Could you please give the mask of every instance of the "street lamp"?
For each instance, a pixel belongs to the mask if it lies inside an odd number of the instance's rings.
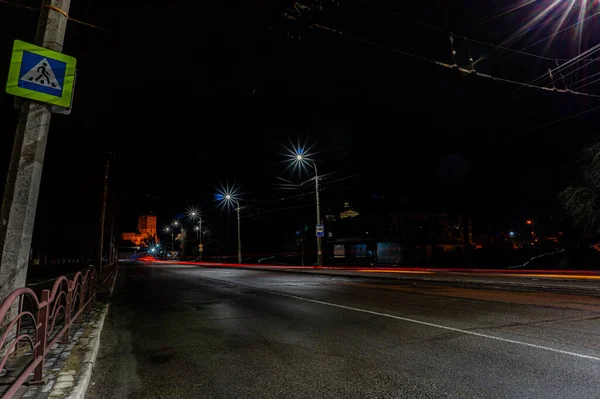
[[[300,170],[305,169],[307,165],[313,168],[314,172],[316,208],[316,223],[317,225],[321,224],[320,208],[319,185],[318,169],[314,161],[310,158],[310,154],[302,147],[298,146],[297,148],[290,150],[292,156],[291,160],[292,162],[290,166],[292,166],[296,169]],[[318,266],[323,266],[322,247],[322,237],[317,236],[317,244]]]
[[[199,225],[194,227],[194,229],[197,233],[198,245],[198,259],[201,260],[202,260],[202,251],[203,253],[202,244],[202,231],[201,224],[202,222],[200,218],[199,223]]]
[[[187,215],[188,219],[193,221],[194,222],[198,221],[198,226],[195,226],[194,229],[197,233],[198,238],[199,242],[199,257],[201,258],[202,252],[201,254],[200,248],[202,244],[202,218],[201,218],[199,210],[196,208],[189,208],[187,211]]]
[[[179,222],[178,220],[174,220],[172,224],[173,224],[174,228],[179,227],[180,229],[180,244],[181,254],[180,254],[183,258],[184,254],[185,248],[185,231],[183,223]]]
[[[170,232],[171,234],[172,243],[171,247],[171,251],[173,251],[174,243],[173,229],[168,226],[167,225],[164,229],[164,231],[168,233]]]
[[[238,264],[242,263],[241,239],[240,220],[240,205],[235,195],[236,190],[235,191],[222,193],[218,196],[222,201],[223,203],[228,205],[232,204],[236,204],[237,218],[237,222],[238,256]]]

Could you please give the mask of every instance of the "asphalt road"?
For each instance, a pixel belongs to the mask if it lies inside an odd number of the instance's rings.
[[[131,264],[121,269],[117,290],[102,335],[99,357],[86,398],[489,398],[600,398],[600,298],[565,294],[499,291],[417,284],[413,282],[284,273],[252,270],[206,268],[193,266]]]

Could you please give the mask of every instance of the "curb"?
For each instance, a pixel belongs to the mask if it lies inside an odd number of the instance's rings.
[[[73,387],[71,392],[67,397],[67,399],[83,399],[90,383],[94,364],[98,355],[100,344],[100,339],[106,316],[109,310],[110,304],[106,304],[92,333],[94,336],[88,347],[88,350],[85,355],[83,362],[82,370],[79,376],[77,384]]]
[[[101,335],[106,317],[110,307],[110,303],[107,303],[104,307],[92,333],[93,337],[89,344],[83,360],[81,369],[77,379],[77,384],[73,386],[71,392],[67,395],[66,399],[83,399],[89,387],[95,362],[99,352]],[[119,271],[118,268],[108,290],[110,296],[112,295]]]

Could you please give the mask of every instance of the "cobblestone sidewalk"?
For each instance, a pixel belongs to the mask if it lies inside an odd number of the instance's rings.
[[[97,324],[103,312],[105,312],[106,304],[97,304],[93,309],[84,315],[82,323],[73,326],[71,330],[71,343],[67,344],[55,344],[46,358],[44,366],[44,377],[46,381],[44,385],[32,385],[24,384],[13,397],[14,399],[25,398],[41,399],[54,398],[62,398],[66,397],[70,389],[75,385],[78,373],[83,364],[85,355],[91,340],[97,333],[94,328]]]

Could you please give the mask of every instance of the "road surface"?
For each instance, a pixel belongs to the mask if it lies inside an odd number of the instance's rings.
[[[600,398],[600,298],[552,293],[515,292],[440,286],[412,282],[247,270],[147,263],[124,266],[121,270],[117,289],[101,338],[101,348],[86,398],[497,398]]]

